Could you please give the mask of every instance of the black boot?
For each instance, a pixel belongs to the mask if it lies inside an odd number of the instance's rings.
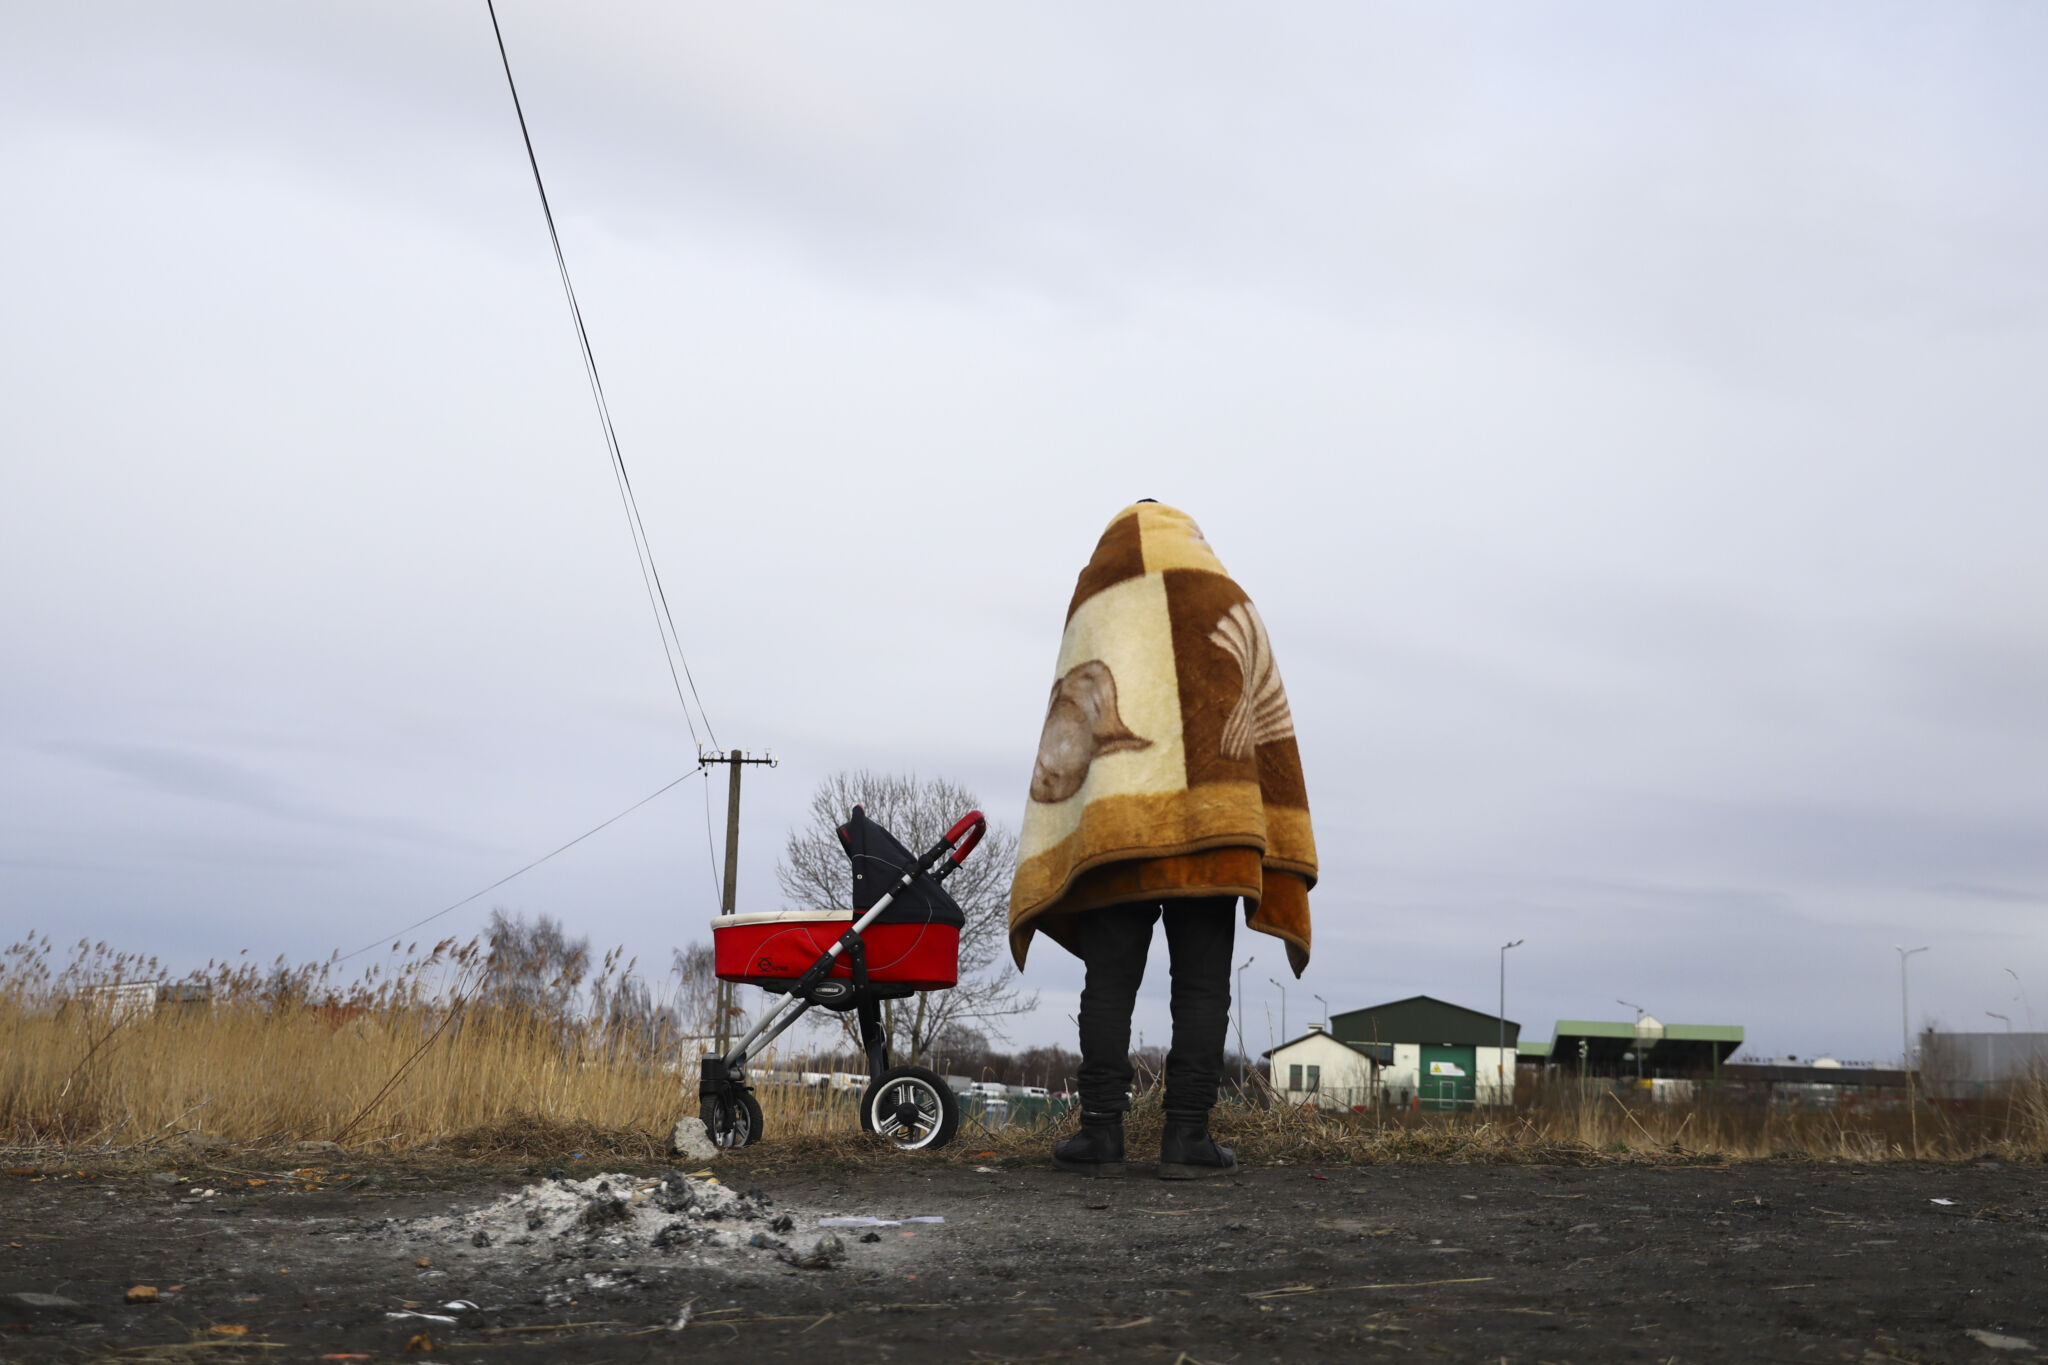
[[[1055,1165],[1061,1168],[1101,1176],[1121,1176],[1124,1172],[1124,1128],[1122,1112],[1096,1113],[1083,1111],[1081,1129],[1076,1135],[1056,1143],[1052,1152]]]
[[[1197,1179],[1228,1174],[1237,1167],[1234,1151],[1216,1143],[1208,1133],[1206,1120],[1178,1120],[1169,1118],[1164,1131],[1158,1175],[1161,1180]]]

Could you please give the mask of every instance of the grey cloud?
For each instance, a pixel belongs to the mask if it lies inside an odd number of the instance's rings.
[[[2048,904],[2048,888],[2031,890],[2000,886],[1950,882],[1936,884],[1928,889],[1937,894],[1956,895],[2002,903],[2023,904]]]
[[[290,817],[292,804],[280,798],[271,782],[241,766],[211,755],[152,746],[94,742],[46,745],[50,752],[72,755],[161,792],[234,804],[260,813]]]
[[[178,798],[223,804],[247,813],[290,824],[319,826],[341,834],[371,835],[381,839],[440,848],[477,847],[407,821],[365,817],[325,807],[292,794],[263,772],[214,753],[160,745],[91,741],[42,745],[45,752],[70,757],[121,777],[148,791]]]

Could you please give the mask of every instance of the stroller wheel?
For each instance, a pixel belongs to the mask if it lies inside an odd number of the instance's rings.
[[[956,1097],[938,1074],[920,1066],[898,1066],[887,1071],[867,1088],[861,1100],[862,1127],[886,1136],[900,1150],[928,1150],[944,1146],[956,1136],[960,1115]]]
[[[720,1148],[740,1148],[759,1141],[762,1135],[764,1122],[761,1107],[753,1095],[745,1090],[733,1090],[724,1095],[708,1098],[703,1101],[700,1112],[711,1141]]]

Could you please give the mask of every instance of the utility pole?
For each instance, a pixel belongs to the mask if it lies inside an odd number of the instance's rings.
[[[1983,1079],[1978,1088],[1980,1097],[1986,1092],[1995,1079],[1996,1064],[1993,1059],[1994,1052],[1990,1036],[1987,1032],[1985,1040],[1986,1065]],[[1993,1011],[1986,1011],[1987,1016],[2004,1021],[2008,1036],[2012,1031],[2012,1019],[2007,1015]]]
[[[1643,1065],[1643,1035],[1642,1020],[1647,1011],[1640,1005],[1617,999],[1618,1004],[1635,1009],[1637,1013],[1634,1052],[1637,1076],[1637,1089],[1641,1089]]]
[[[1505,1048],[1505,955],[1507,951],[1522,944],[1525,939],[1518,939],[1503,945],[1500,950],[1500,988],[1497,1018],[1498,1030],[1496,1066],[1496,1103],[1509,1105],[1513,1104],[1513,1090],[1507,1087],[1504,1074]]]
[[[1255,961],[1255,956],[1250,956],[1236,970],[1236,994],[1234,1002],[1237,1014],[1237,1027],[1238,1047],[1240,1055],[1240,1098],[1242,1098],[1248,1082],[1248,1058],[1246,1054],[1242,1031],[1242,1020],[1244,1004],[1242,981],[1242,972]]]
[[[1929,950],[1927,945],[1910,950],[1895,944],[1895,950],[1900,954],[1902,1063],[1907,1084],[1910,1126],[1915,1160],[1919,1157],[1917,1134],[1917,1101],[1915,1095],[1915,1080],[1910,1049],[1907,980],[1907,968],[1910,957]]]
[[[1928,951],[1928,947],[1924,946],[1908,950],[1896,944],[1895,949],[1900,955],[1901,979],[1901,1018],[1902,1064],[1910,1073],[1911,1067],[1907,973],[1907,963],[1911,956]]]
[[[725,858],[722,895],[721,915],[735,914],[739,841],[739,820],[742,770],[745,765],[779,766],[770,749],[758,758],[738,748],[725,753],[699,751],[700,764],[706,766],[717,763],[725,763],[730,767]],[[731,1017],[734,1011],[732,983],[720,980],[717,993],[716,1051],[721,1057],[731,1049]]]

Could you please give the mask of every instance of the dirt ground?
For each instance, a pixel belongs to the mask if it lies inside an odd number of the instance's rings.
[[[1080,1179],[1032,1161],[980,1168],[930,1159],[724,1172],[728,1187],[758,1187],[806,1247],[822,1215],[942,1216],[946,1222],[846,1233],[843,1261],[807,1270],[767,1251],[622,1257],[604,1246],[426,1245],[388,1221],[473,1209],[549,1174],[470,1167],[354,1169],[334,1157],[300,1169],[219,1157],[178,1171],[85,1176],[49,1169],[0,1175],[0,1360],[382,1360],[425,1349],[461,1361],[629,1361],[713,1355],[752,1362],[1105,1359],[1180,1363],[1440,1359],[1471,1362],[2023,1360],[2048,1350],[2048,1167],[1848,1167],[1776,1162],[1718,1167],[1265,1167],[1198,1184]],[[155,1286],[157,1303],[124,1303],[134,1285]],[[457,1317],[455,1324],[388,1315],[410,1311]]]

